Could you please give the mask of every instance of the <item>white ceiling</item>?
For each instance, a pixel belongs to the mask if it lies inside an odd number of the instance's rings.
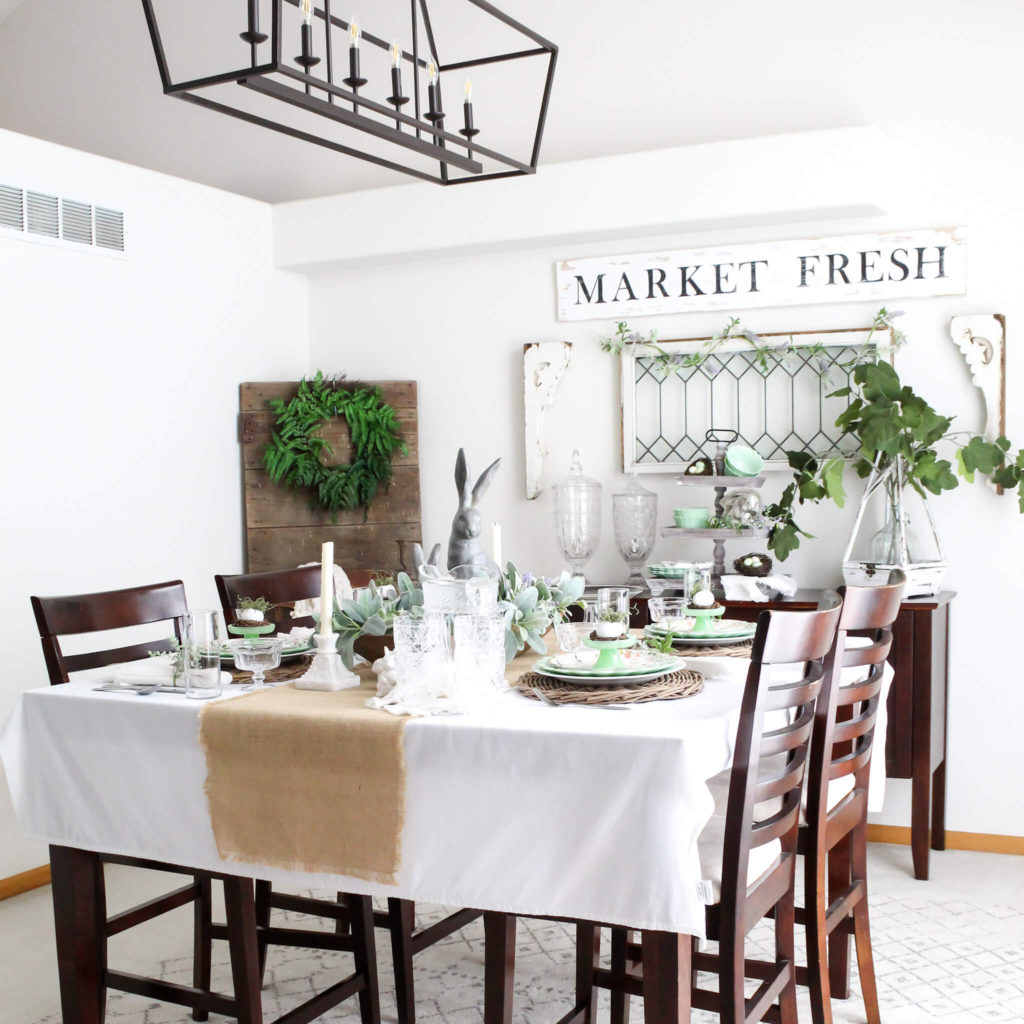
[[[950,132],[1021,131],[1013,98],[1023,95],[1017,46],[1024,30],[1024,4],[1017,0],[932,0],[864,0],[853,6],[810,0],[631,0],[497,0],[504,9],[561,46],[542,158],[542,163],[790,131],[871,123],[911,138],[941,130]],[[279,201],[407,182],[406,177],[162,96],[140,0],[0,0],[0,123],[2,127],[270,201]],[[481,70],[474,75],[478,120],[483,128],[513,122],[519,93]],[[395,18],[383,12],[391,0],[350,0],[366,29],[390,36]],[[200,0],[200,9],[216,4],[218,16],[242,17],[244,0]],[[460,52],[473,33],[459,29],[438,44],[444,62],[446,45]],[[430,0],[437,20],[463,6],[465,0]]]

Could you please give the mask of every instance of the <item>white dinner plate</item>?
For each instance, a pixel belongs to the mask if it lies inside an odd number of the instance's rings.
[[[731,644],[741,643],[753,639],[754,632],[748,636],[734,637],[721,637],[717,636],[705,637],[685,637],[677,635],[673,637],[673,646],[695,646],[699,647],[708,646],[725,646]],[[662,639],[664,635],[648,632],[651,628],[647,626],[644,631],[655,639]]]
[[[559,681],[576,685],[596,687],[617,687],[650,682],[674,671],[682,670],[685,666],[685,661],[681,658],[673,658],[673,664],[668,664],[657,670],[637,675],[615,676],[588,676],[564,674],[552,669],[537,664],[534,669],[537,673]]]
[[[709,624],[710,635],[719,640],[731,639],[735,640],[752,638],[756,632],[756,623],[749,623],[741,620],[723,619],[712,620]],[[709,633],[702,633],[696,636],[687,630],[671,630],[667,627],[659,623],[653,623],[645,627],[645,633],[655,636],[664,636],[671,631],[677,636],[688,640],[693,639],[704,639],[709,637]]]

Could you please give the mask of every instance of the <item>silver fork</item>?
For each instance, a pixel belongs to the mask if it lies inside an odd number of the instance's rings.
[[[629,711],[630,707],[619,705],[597,705],[580,702],[563,702],[559,703],[552,701],[541,689],[534,687],[531,692],[545,705],[553,708],[566,707],[574,707],[589,708],[598,710],[619,711]]]

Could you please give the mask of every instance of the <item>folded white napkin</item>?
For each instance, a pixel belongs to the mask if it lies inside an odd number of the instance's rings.
[[[277,634],[278,638],[284,638],[296,645],[308,645],[316,631],[313,627],[305,627],[295,626],[288,633],[279,632]]]
[[[770,593],[778,593],[786,597],[791,597],[796,593],[797,587],[795,579],[789,575],[778,574],[761,577],[751,577],[738,575],[722,575],[721,582],[726,600],[738,600],[760,602],[768,602]]]
[[[135,685],[175,685],[173,674],[173,661],[168,655],[126,664],[116,669],[113,682],[118,685],[130,686]],[[221,671],[221,683],[228,686],[231,682],[231,673]],[[178,678],[177,685],[184,687],[185,683],[184,678]]]

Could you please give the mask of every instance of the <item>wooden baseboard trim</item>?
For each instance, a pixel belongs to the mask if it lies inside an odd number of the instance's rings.
[[[49,884],[51,879],[49,865],[44,865],[0,880],[0,901],[7,899]]]
[[[968,832],[946,831],[946,849],[1017,855],[1024,856],[1024,837]],[[875,825],[869,824],[867,830],[867,841],[911,846],[911,828],[901,826]]]

